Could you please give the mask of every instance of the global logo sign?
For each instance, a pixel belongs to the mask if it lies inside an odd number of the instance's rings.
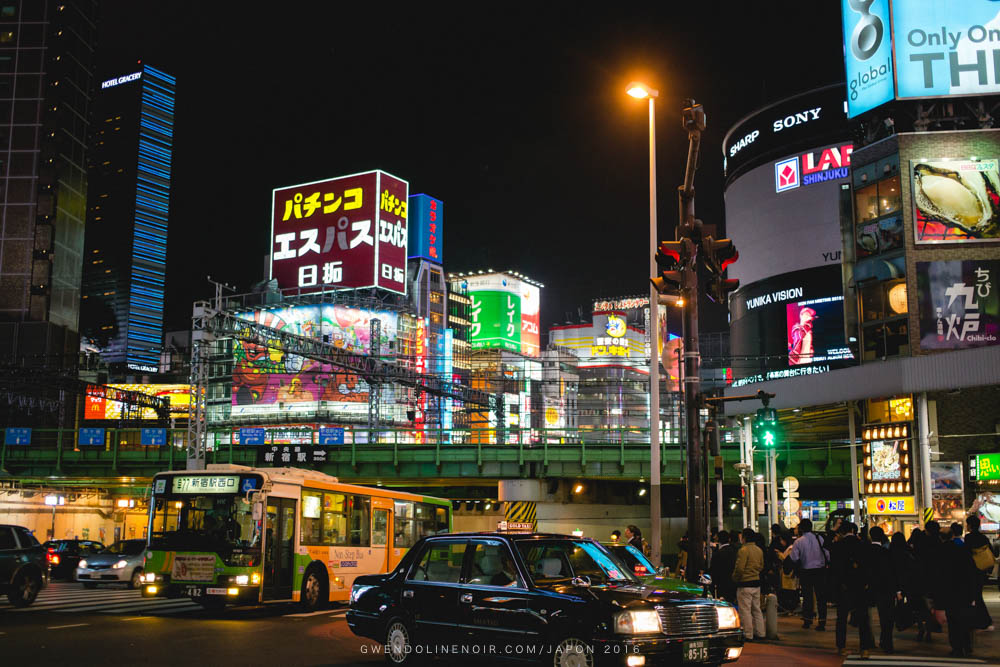
[[[800,187],[798,157],[794,157],[775,163],[775,179],[776,191],[777,193]]]

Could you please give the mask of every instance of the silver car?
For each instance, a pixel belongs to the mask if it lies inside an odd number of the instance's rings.
[[[76,580],[82,582],[86,588],[94,588],[100,583],[127,583],[130,588],[138,588],[141,583],[147,541],[140,539],[118,541],[106,549],[79,562],[76,572]]]

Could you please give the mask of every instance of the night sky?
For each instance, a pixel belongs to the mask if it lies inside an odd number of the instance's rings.
[[[514,269],[542,282],[542,331],[582,309],[586,315],[594,297],[644,294],[648,289],[648,138],[646,105],[623,94],[627,82],[640,77],[661,91],[657,104],[659,237],[672,240],[688,139],[679,124],[682,99],[692,97],[705,106],[708,119],[696,181],[698,216],[707,223],[723,223],[722,138],[739,117],[785,96],[844,79],[838,1],[818,2],[725,2],[657,3],[658,9],[550,2],[545,8],[486,4],[448,5],[449,10],[397,9],[379,2],[372,11],[349,9],[347,3],[295,3],[247,4],[103,1],[97,80],[121,75],[139,58],[178,77],[168,259],[167,330],[189,328],[192,301],[212,295],[206,275],[234,284],[243,292],[264,277],[270,230],[271,190],[276,187],[379,168],[410,181],[410,194],[425,192],[445,202],[444,264],[446,271]],[[725,324],[718,311],[702,317]]]

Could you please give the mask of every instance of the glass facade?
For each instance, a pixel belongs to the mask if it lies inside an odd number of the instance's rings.
[[[94,144],[90,170],[91,185],[88,209],[81,332],[100,350],[107,363],[122,364],[130,371],[157,372],[162,345],[166,255],[172,155],[175,78],[148,65],[136,65],[136,71],[122,71],[102,83],[96,101]]]

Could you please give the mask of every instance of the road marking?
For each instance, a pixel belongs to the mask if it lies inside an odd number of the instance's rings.
[[[283,617],[308,617],[315,616],[323,614],[329,614],[331,610],[320,610],[320,611],[301,613],[287,614]]]
[[[57,626],[48,626],[46,629],[50,630],[59,629],[71,628],[76,627],[80,627],[90,625],[87,623],[81,623],[77,624],[73,624]]]
[[[131,621],[144,620],[152,618],[153,617],[147,616],[141,616],[139,617],[131,617],[118,619],[118,620],[123,622],[127,621]]]

